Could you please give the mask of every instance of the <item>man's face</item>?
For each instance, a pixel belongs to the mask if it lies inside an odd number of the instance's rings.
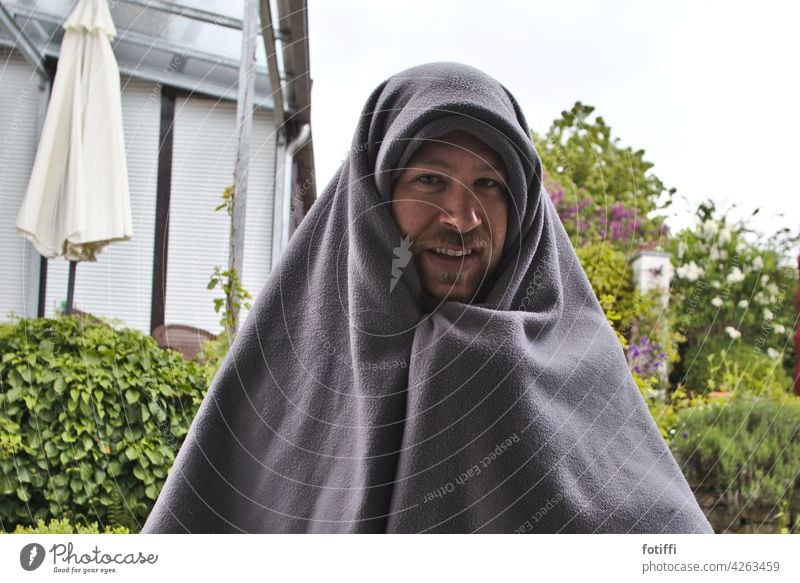
[[[392,214],[402,233],[413,241],[411,248],[425,291],[435,301],[449,299],[470,302],[483,280],[489,277],[499,262],[506,235],[508,207],[505,170],[499,156],[482,141],[465,132],[455,132],[426,142],[417,151],[395,184],[392,195]]]

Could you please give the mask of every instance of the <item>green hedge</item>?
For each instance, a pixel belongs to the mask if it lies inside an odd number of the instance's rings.
[[[105,324],[72,317],[54,319],[35,319],[0,325],[0,496],[0,529],[11,530],[16,525],[33,525],[37,519],[64,518],[73,523],[98,521],[137,530],[153,505],[205,391],[206,382],[199,364],[185,361],[178,353],[160,349],[152,338],[135,330],[113,328]]]
[[[689,482],[701,493],[706,493],[718,509],[726,511],[718,517],[722,527],[734,530],[753,516],[761,516],[761,520],[774,523],[776,527],[785,530],[796,529],[800,510],[800,398],[788,396],[783,399],[745,397],[682,410],[680,414],[677,432],[671,443],[671,447]]]
[[[73,524],[65,519],[57,520],[52,518],[47,524],[41,519],[37,519],[35,526],[26,526],[18,525],[15,529],[12,534],[130,534],[129,528],[123,527],[113,527],[107,524],[105,529],[101,531],[97,523],[93,522],[87,525],[81,524]]]

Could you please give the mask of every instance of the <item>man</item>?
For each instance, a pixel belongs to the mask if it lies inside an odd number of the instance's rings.
[[[503,86],[474,68],[452,63],[435,63],[406,70],[379,85],[365,105],[349,156],[293,237],[210,388],[143,532],[712,532],[686,482],[658,432],[628,370],[624,356],[541,183],[541,165],[519,105]]]

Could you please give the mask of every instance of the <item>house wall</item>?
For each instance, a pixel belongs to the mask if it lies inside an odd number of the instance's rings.
[[[236,104],[198,97],[177,98],[175,109],[173,162],[170,213],[165,322],[187,324],[217,333],[221,331],[220,317],[213,309],[213,299],[223,296],[219,289],[208,290],[207,286],[215,265],[227,270],[230,223],[230,218],[224,210],[214,210],[222,201],[221,196],[225,188],[232,184],[236,150]],[[245,246],[242,269],[244,287],[255,297],[265,283],[270,271],[274,181],[274,123],[270,114],[260,111],[255,114],[252,136],[245,229]]]
[[[35,318],[39,257],[28,241],[17,234],[15,225],[18,211],[25,192],[35,156],[38,130],[37,120],[40,103],[39,79],[33,68],[19,54],[0,47],[0,145],[0,265],[2,272],[0,279],[0,319],[7,322],[14,316]]]

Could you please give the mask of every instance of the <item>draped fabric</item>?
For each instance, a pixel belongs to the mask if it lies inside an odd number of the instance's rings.
[[[259,297],[208,392],[143,532],[712,532],[660,434],[630,374],[620,345],[603,312],[541,182],[541,165],[520,107],[504,86],[473,67],[452,63],[435,63],[409,69],[383,82],[366,102],[347,159],[300,226]],[[421,280],[402,247],[403,237],[390,213],[393,178],[423,141],[456,130],[470,132],[495,150],[504,162],[509,192],[508,225],[501,261],[472,304],[447,300],[429,311],[420,306]]]

